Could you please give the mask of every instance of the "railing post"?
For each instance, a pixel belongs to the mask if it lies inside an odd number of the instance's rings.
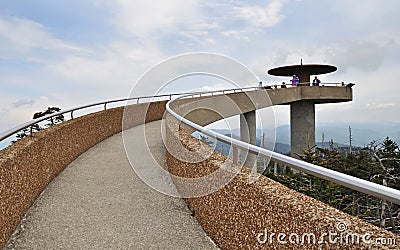
[[[71,112],[71,119],[74,119],[73,114],[73,109]]]
[[[30,136],[33,136],[33,125],[31,125],[30,128]]]
[[[104,103],[104,110],[108,109],[106,107],[107,103],[108,102]]]
[[[232,154],[233,162],[234,164],[238,164],[238,148],[234,146],[233,147],[233,156]]]
[[[137,98],[137,104],[139,104],[139,99],[141,98]]]

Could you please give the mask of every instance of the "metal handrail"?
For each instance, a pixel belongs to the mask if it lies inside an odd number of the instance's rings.
[[[322,86],[331,85],[344,87],[348,87],[349,85],[353,86],[355,85],[354,83],[350,83],[350,82],[346,84],[347,83],[341,82],[340,83],[334,82],[320,82],[319,84],[320,88]],[[299,84],[308,84],[310,86],[314,86],[312,85],[313,83],[311,82],[304,82]]]
[[[183,97],[180,97],[168,102],[166,106],[167,112],[183,123],[211,137],[241,149],[247,150],[254,154],[266,157],[271,157],[272,161],[285,165],[306,173],[341,185],[357,191],[383,199],[400,205],[400,190],[398,190],[384,186],[368,181],[332,170],[313,164],[265,149],[239,140],[220,134],[199,125],[179,115],[170,108],[170,103]]]
[[[127,98],[118,99],[107,101],[99,102],[78,107],[65,110],[45,116],[23,123],[1,133],[0,136],[0,142],[18,132],[24,129],[32,126],[35,124],[53,117],[67,113],[71,113],[71,119],[74,119],[73,115],[74,111],[75,111],[95,106],[104,105],[104,110],[108,109],[107,108],[107,104],[118,102],[133,100],[137,100],[137,103],[139,103],[140,99],[146,99],[160,97],[167,97],[171,100],[172,96],[183,95],[189,95],[193,96],[198,95],[201,97],[201,95],[212,93],[211,94],[220,92],[223,94],[232,90],[234,94],[236,91],[255,90],[261,87],[247,87],[245,88],[239,88],[227,89],[211,91],[199,91],[195,92],[175,93],[158,95],[150,96],[146,96]],[[265,85],[261,88],[269,87],[280,86],[278,85]],[[337,85],[342,83],[322,83],[325,84],[332,84]],[[286,86],[290,86],[289,84]]]
[[[87,108],[102,105],[104,105],[104,110],[108,109],[107,108],[107,104],[125,101],[133,100],[137,100],[137,105],[141,99],[146,99],[164,97],[169,97],[169,100],[171,100],[173,96],[186,95],[195,96],[197,95],[212,94],[220,92],[220,93],[224,94],[230,91],[236,92],[237,91],[255,90],[258,87],[247,87],[243,88],[239,88],[208,91],[201,91],[193,92],[177,93],[165,94],[150,96],[133,97],[129,98],[116,99],[107,101],[99,102],[94,103],[77,107],[50,114],[39,118],[34,119],[30,121],[23,123],[3,132],[0,135],[0,142],[24,129],[25,129],[50,118],[68,113],[71,113],[71,119],[74,119],[73,115],[74,111],[76,111]]]
[[[346,87],[350,84],[352,84],[354,87],[354,83],[349,83],[345,84],[344,82],[321,82],[319,86],[319,87],[328,85],[328,86],[330,85],[338,87],[339,86]],[[268,87],[273,88],[282,86],[282,83],[278,84],[275,84],[262,86],[265,87],[263,88]],[[300,85],[314,86],[312,84],[312,82],[301,82],[297,84]],[[287,88],[294,87],[290,84],[292,83],[287,83],[285,85]]]

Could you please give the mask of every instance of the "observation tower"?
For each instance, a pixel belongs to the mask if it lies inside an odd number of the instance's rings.
[[[293,100],[286,103],[290,105],[290,123],[291,153],[293,157],[297,153],[302,153],[302,150],[312,147],[316,144],[315,135],[315,104],[334,103],[352,101],[352,91],[351,87],[355,84],[349,84],[345,85],[341,83],[320,83],[320,86],[310,86],[310,79],[311,75],[317,75],[331,73],[337,70],[337,67],[332,65],[314,64],[301,64],[297,65],[291,65],[278,67],[268,70],[267,73],[274,76],[290,77],[294,75],[299,76],[299,83],[297,87],[295,87],[284,89],[278,89],[287,92],[288,100],[293,99]]]

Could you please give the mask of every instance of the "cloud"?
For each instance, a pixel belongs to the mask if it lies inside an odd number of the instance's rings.
[[[367,109],[376,110],[383,110],[388,108],[392,108],[396,106],[396,104],[394,103],[377,103],[374,102],[366,104]]]
[[[208,29],[215,27],[212,23],[208,21],[202,13],[201,1],[197,0],[191,0],[183,1],[179,0],[159,1],[154,0],[144,1],[137,1],[117,0],[112,2],[101,0],[99,3],[112,9],[115,14],[111,21],[112,25],[125,37],[134,37],[144,39],[156,40],[166,35],[173,33],[177,34],[183,31],[187,34],[203,35]]]
[[[332,61],[334,61],[338,64],[345,68],[353,68],[361,70],[370,72],[376,70],[381,66],[386,53],[386,48],[381,46],[374,42],[357,41],[355,42],[349,42],[341,46],[330,48],[330,53],[326,53],[327,57]]]
[[[0,119],[0,132],[5,131],[24,122],[28,121],[32,119],[32,115],[36,112],[44,109],[53,104],[47,100],[40,98],[18,98],[18,96],[13,96],[9,94],[0,92],[0,117],[6,117],[6,119]]]
[[[34,16],[27,10],[15,10],[15,13],[29,13],[18,17],[0,16],[0,81],[1,89],[0,108],[7,111],[3,124],[30,119],[33,111],[42,110],[49,103],[65,108],[106,99],[125,97],[136,80],[152,66],[173,55],[195,51],[210,51],[231,56],[247,65],[261,77],[266,77],[266,69],[281,65],[299,63],[301,57],[305,63],[328,63],[340,67],[336,73],[321,76],[322,81],[355,81],[354,102],[356,109],[346,109],[348,104],[325,110],[320,119],[340,119],[336,117],[338,107],[346,111],[340,120],[370,119],[371,115],[364,112],[376,112],[376,119],[398,120],[396,108],[399,91],[395,74],[399,66],[398,59],[400,55],[400,34],[396,12],[400,6],[397,0],[387,0],[384,5],[378,1],[366,0],[363,10],[352,8],[350,1],[303,1],[271,0],[245,1],[241,0],[214,2],[195,0],[148,1],[128,0],[95,0],[97,8],[87,8],[87,18],[82,19],[85,33],[73,24],[62,23],[66,20],[44,10],[40,19],[27,19]],[[14,100],[25,100],[27,104],[20,103],[18,111],[13,110]],[[214,83],[206,78],[202,83],[212,88]],[[65,17],[71,17],[70,10],[60,9]],[[145,86],[139,90],[147,93],[152,86]],[[178,84],[171,88],[171,92],[180,91]],[[36,101],[30,106],[26,97]],[[95,41],[83,45],[87,38]],[[49,96],[46,100],[39,99],[41,95]],[[191,82],[190,89],[199,87]],[[6,100],[4,95],[14,95]],[[292,39],[294,32],[299,39]],[[62,35],[68,35],[68,40],[63,39]],[[267,79],[266,84],[275,83]],[[385,105],[395,103],[396,107]],[[11,112],[14,120],[9,119]],[[64,30],[68,24],[68,33]],[[371,103],[367,110],[366,103]],[[293,19],[290,13],[297,16]]]
[[[233,37],[237,39],[249,40],[248,32],[244,30],[238,30],[230,29],[221,32],[222,35],[228,37]]]
[[[166,55],[161,51],[157,45],[150,43],[140,46],[132,46],[131,44],[122,42],[115,42],[108,45],[108,50],[104,50],[96,48],[97,53],[87,55],[83,54],[67,56],[61,60],[46,65],[46,71],[57,75],[59,79],[62,79],[70,85],[72,89],[79,88],[79,93],[90,95],[96,93],[100,95],[96,98],[110,98],[110,96],[126,96],[132,86],[147,69],[166,58]]]
[[[39,23],[27,19],[16,17],[0,17],[0,44],[1,46],[0,51],[7,52],[8,55],[10,51],[18,53],[26,53],[38,49],[50,51],[52,50],[75,51],[82,51],[82,48],[76,46],[56,38],[49,32],[48,32],[44,26]]]
[[[386,46],[388,41],[400,44],[400,32],[398,28],[399,24],[398,17],[398,11],[400,7],[400,2],[397,0],[387,0],[383,1],[369,0],[364,0],[362,4],[362,8],[356,8],[350,7],[350,1],[325,1],[318,1],[323,6],[329,2],[329,8],[325,13],[330,13],[332,21],[328,22],[329,27],[324,27],[328,30],[333,30],[336,35],[338,34],[337,29],[339,26],[340,32],[340,38],[346,40],[357,37],[361,40],[368,40],[373,41],[378,44]]]
[[[267,2],[266,6],[261,6],[263,7],[257,6],[245,5],[234,8],[234,14],[239,18],[245,21],[249,24],[256,27],[263,28],[271,27],[276,25],[280,23],[285,17],[281,12],[284,5],[287,0],[273,0]]]
[[[12,103],[14,107],[18,107],[25,106],[32,106],[34,104],[34,100],[30,98],[24,98],[26,99],[21,99],[17,100]]]
[[[299,64],[302,57],[304,63],[323,63],[332,64],[340,67],[340,71],[348,71],[354,69],[364,72],[372,72],[377,70],[383,65],[384,61],[388,54],[392,49],[391,47],[382,45],[374,41],[363,40],[345,41],[331,41],[330,43],[320,44],[317,46],[293,44],[289,42],[279,45],[271,45],[275,52],[270,57],[265,59],[269,61],[272,65]]]

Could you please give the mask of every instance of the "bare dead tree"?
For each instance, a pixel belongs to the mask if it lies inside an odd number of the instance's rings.
[[[395,154],[389,152],[385,152],[385,145],[383,144],[391,139],[387,138],[384,143],[379,144],[375,141],[370,144],[371,155],[375,165],[379,166],[381,173],[373,175],[370,180],[381,180],[381,184],[384,186],[389,186],[389,183],[397,183],[400,179],[399,173],[395,171],[395,166],[400,167],[400,158],[394,157],[384,157],[387,155],[391,156]],[[396,229],[394,220],[392,214],[391,207],[386,200],[382,200],[380,208],[380,227],[386,227],[386,221],[387,217],[386,215],[388,212],[390,221],[394,230]],[[394,146],[392,150],[396,150],[397,145],[394,143]],[[390,164],[385,164],[387,162]],[[390,143],[393,143],[391,140]]]

